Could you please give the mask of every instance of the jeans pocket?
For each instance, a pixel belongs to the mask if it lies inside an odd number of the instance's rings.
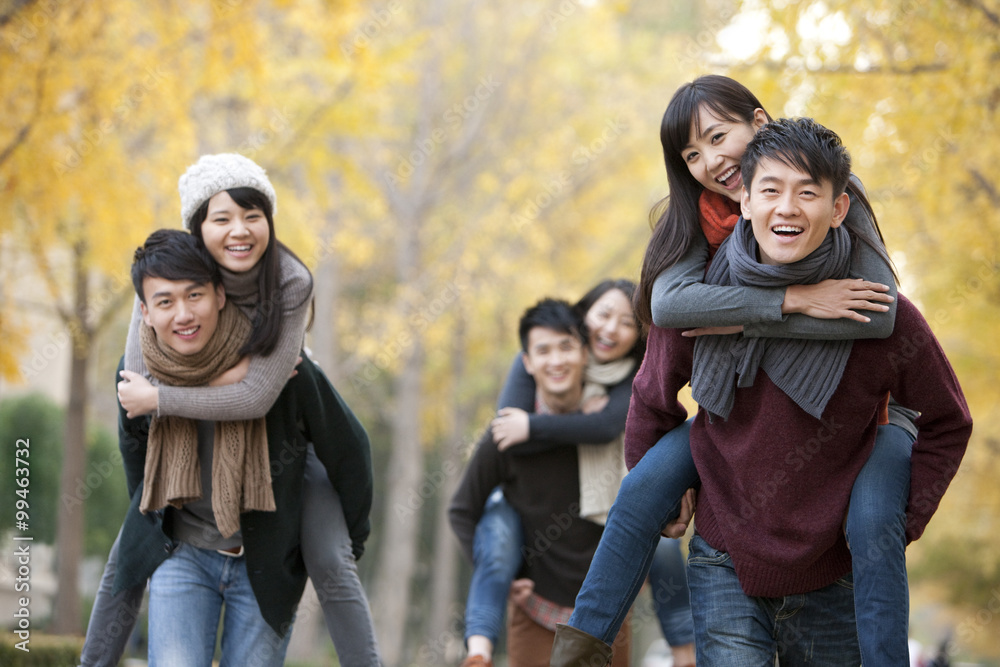
[[[722,565],[727,564],[730,560],[730,556],[728,552],[719,551],[713,548],[697,535],[694,535],[689,543],[688,565]]]
[[[849,572],[839,579],[834,582],[834,585],[851,590],[854,590],[853,572]]]

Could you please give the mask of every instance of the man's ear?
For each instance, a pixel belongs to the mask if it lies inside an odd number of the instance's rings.
[[[526,352],[522,351],[521,356],[522,362],[527,373],[530,375],[534,376],[535,372],[534,365],[532,364],[529,356]]]
[[[740,203],[742,215],[744,219],[749,220],[751,219],[750,210],[750,195],[745,184],[742,188],[741,199]]]
[[[149,315],[148,309],[145,303],[141,299],[139,305],[143,320],[146,325],[152,327],[151,319]]]
[[[217,297],[219,305],[220,312],[225,305],[226,301],[226,295],[224,287],[221,283],[215,287]]]
[[[840,226],[848,213],[850,205],[850,200],[849,195],[845,192],[840,195],[834,200],[833,215],[833,219],[831,223],[831,228],[836,228]]]

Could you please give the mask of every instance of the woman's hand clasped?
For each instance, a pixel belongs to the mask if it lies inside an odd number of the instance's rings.
[[[516,444],[527,442],[529,434],[529,414],[523,410],[516,408],[503,408],[498,411],[498,416],[491,421],[491,428],[494,442],[500,451],[504,450]]]
[[[143,375],[123,369],[120,373],[122,379],[117,386],[119,402],[127,412],[127,417],[131,419],[138,416],[155,412],[158,407],[158,390]]]
[[[839,280],[829,279],[813,285],[794,285],[787,287],[781,313],[799,313],[819,319],[836,319],[845,318],[867,323],[871,318],[854,311],[861,310],[887,312],[890,308],[886,305],[895,299],[888,292],[890,286],[861,279],[845,279]]]

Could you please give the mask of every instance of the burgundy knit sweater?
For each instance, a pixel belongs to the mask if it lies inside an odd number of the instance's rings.
[[[717,417],[712,424],[700,409],[690,433],[692,452],[702,483],[697,502],[696,530],[713,548],[729,553],[746,595],[776,597],[819,589],[836,581],[851,569],[851,558],[842,529],[854,480],[868,458],[875,440],[878,408],[888,392],[901,404],[920,411],[918,440],[914,443],[906,534],[909,541],[919,538],[961,462],[973,426],[969,410],[958,382],[942,350],[919,311],[900,294],[893,335],[885,339],[856,340],[841,382],[819,420],[802,410],[760,371],[751,387],[736,389],[734,408],[727,421]],[[625,459],[630,470],[660,437],[686,419],[687,414],[676,393],[690,381],[694,339],[681,338],[679,329],[651,327],[645,359],[635,379],[625,434]]]

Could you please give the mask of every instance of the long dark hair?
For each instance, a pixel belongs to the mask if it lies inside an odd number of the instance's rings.
[[[650,220],[653,231],[645,253],[639,284],[634,300],[636,316],[644,329],[652,323],[651,300],[653,283],[660,273],[674,264],[686,254],[700,230],[698,201],[703,188],[690,173],[680,151],[689,143],[692,123],[697,130],[699,108],[704,105],[720,118],[733,122],[753,123],[756,108],[764,109],[755,95],[743,85],[728,77],[717,75],[705,75],[683,85],[675,92],[668,105],[661,122],[660,137],[668,181],[669,195],[656,204],[650,212]],[[765,110],[766,119],[772,120]]]
[[[280,257],[282,252],[304,266],[303,262],[286,246],[277,239],[270,200],[258,190],[246,186],[226,190],[236,204],[245,209],[258,209],[263,212],[267,221],[269,233],[269,243],[259,262],[261,266],[258,279],[259,300],[255,308],[251,319],[253,327],[251,336],[240,352],[245,355],[252,354],[266,356],[273,352],[280,338],[285,308],[293,309],[302,304],[284,304],[282,300]],[[202,239],[202,225],[206,218],[210,200],[206,200],[191,216],[189,225],[192,235]]]
[[[637,287],[633,281],[626,279],[605,279],[593,287],[574,304],[573,309],[579,319],[584,323],[587,314],[594,303],[610,290],[617,289],[623,293],[633,306],[633,315],[635,311],[634,299]],[[637,324],[639,335],[629,354],[637,363],[641,363],[644,355],[646,343],[642,328]],[[584,324],[585,332],[589,339],[590,333]]]
[[[639,285],[634,298],[634,311],[644,331],[652,324],[651,300],[653,284],[658,276],[686,254],[697,235],[701,234],[698,201],[703,188],[690,173],[680,151],[688,144],[692,123],[698,132],[698,110],[703,104],[720,118],[733,122],[753,123],[756,108],[762,109],[769,123],[773,120],[755,95],[743,85],[727,76],[705,75],[681,86],[672,97],[662,119],[660,137],[668,180],[669,195],[656,204],[649,213],[653,231],[644,256]],[[847,185],[847,191],[871,221],[874,232],[848,223],[852,235],[874,248],[886,262],[898,283],[898,277],[886,249],[882,233],[871,205],[862,186],[852,176]]]

